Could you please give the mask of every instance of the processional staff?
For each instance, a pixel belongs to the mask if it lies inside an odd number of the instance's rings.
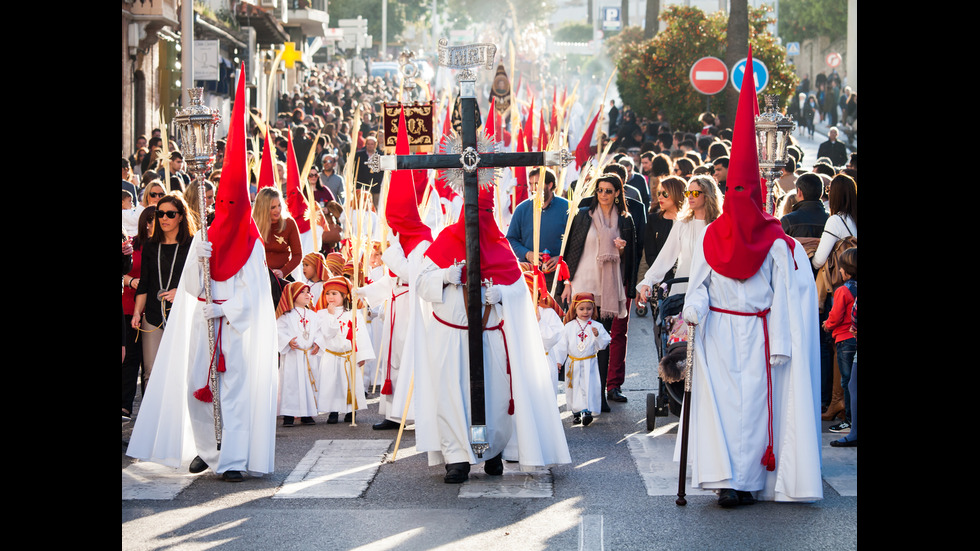
[[[462,192],[464,197],[467,285],[467,302],[471,411],[470,442],[475,454],[480,458],[489,447],[486,430],[486,413],[483,370],[482,303],[480,295],[481,273],[480,263],[478,198],[480,186],[493,185],[497,169],[504,167],[566,165],[573,159],[569,151],[550,152],[497,153],[498,142],[477,135],[476,75],[469,69],[481,66],[490,71],[493,67],[496,45],[487,43],[461,46],[448,46],[448,41],[444,38],[439,40],[439,64],[444,67],[461,70],[456,79],[460,87],[461,135],[444,136],[440,146],[440,153],[431,155],[374,155],[368,162],[371,171],[410,170],[430,169],[443,170],[449,185]]]
[[[177,134],[178,143],[189,172],[193,175],[194,181],[191,185],[199,186],[200,237],[204,242],[208,242],[207,227],[207,212],[204,174],[212,168],[215,160],[215,133],[220,117],[217,111],[203,105],[203,88],[188,88],[189,106],[178,111],[173,120],[173,126]],[[217,450],[221,449],[222,436],[221,429],[222,422],[217,363],[214,320],[210,317],[207,321],[208,326],[209,356],[211,363],[209,370],[209,387],[211,391],[214,411],[214,426],[217,445]],[[208,258],[201,258],[205,299],[207,305],[212,304],[210,262]]]

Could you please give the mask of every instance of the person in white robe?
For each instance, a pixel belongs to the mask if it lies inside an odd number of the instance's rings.
[[[299,282],[292,282],[284,289],[277,312],[277,325],[279,345],[279,388],[278,415],[283,416],[283,426],[292,426],[295,417],[300,417],[303,424],[315,424],[313,417],[317,415],[316,395],[317,383],[316,378],[319,374],[319,356],[321,336],[315,311],[308,308],[310,299],[309,286]]]
[[[198,233],[192,243],[192,250],[210,266],[211,305],[206,303],[203,262],[186,262],[154,369],[154,381],[147,386],[127,452],[132,457],[176,467],[189,460],[192,474],[209,468],[229,482],[242,481],[244,472],[256,475],[273,472],[275,455],[275,433],[278,384],[276,371],[278,342],[268,269],[265,260],[265,251],[250,210],[246,173],[244,77],[240,79],[230,125],[225,161],[215,200],[215,218],[208,230],[209,244]],[[212,358],[207,320],[214,320],[216,348]],[[213,368],[217,372],[218,392],[213,396],[207,385]],[[215,403],[219,406],[220,422],[216,415]]]
[[[819,382],[820,364],[816,287],[802,244],[785,234],[778,219],[762,211],[763,197],[756,143],[754,113],[757,108],[751,68],[746,69],[736,115],[723,212],[706,229],[693,258],[683,313],[685,321],[696,329],[693,344],[694,361],[689,408],[690,419],[689,434],[692,487],[717,490],[719,506],[728,507],[754,503],[756,499],[783,501],[814,501],[822,498]]]

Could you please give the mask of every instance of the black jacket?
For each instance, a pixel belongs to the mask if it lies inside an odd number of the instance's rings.
[[[796,203],[793,207],[792,212],[786,214],[780,219],[783,230],[788,236],[796,238],[807,237],[820,238],[829,215],[820,200],[810,200]]]
[[[623,213],[618,217],[620,236],[626,243],[620,263],[626,298],[635,298],[636,276],[637,266],[636,237],[633,217],[627,213]],[[574,279],[582,254],[592,221],[588,207],[580,207],[571,225],[567,238],[563,259],[567,263],[570,275],[569,280]]]

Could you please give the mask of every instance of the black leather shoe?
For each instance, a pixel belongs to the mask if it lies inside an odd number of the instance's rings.
[[[344,420],[344,422],[347,423],[352,421],[352,414],[353,413],[349,412],[345,415]]]
[[[240,482],[244,480],[244,477],[241,471],[228,470],[222,474],[222,480],[230,482]]]
[[[463,462],[459,463],[446,464],[447,473],[444,478],[444,483],[455,484],[462,483],[468,480],[468,475],[470,468],[469,463]]]
[[[189,473],[196,474],[205,471],[209,467],[203,460],[200,456],[196,456],[190,464],[189,469]]]
[[[389,430],[398,429],[399,423],[386,419],[381,422],[372,425],[373,430]]]
[[[292,416],[284,416],[283,419],[283,424],[282,426],[286,427],[290,427],[294,426],[294,417]]]
[[[754,497],[751,492],[745,491],[735,491],[740,505],[750,505],[756,503],[756,499]]]
[[[573,413],[572,425],[579,425],[582,423],[581,414],[579,413]]]
[[[337,424],[338,422],[338,412],[331,412],[328,417],[327,423],[330,424]]]
[[[628,400],[621,392],[620,388],[615,388],[608,391],[607,394],[607,399],[617,402],[627,402]]]
[[[737,492],[733,489],[723,489],[719,491],[718,498],[718,504],[724,508],[731,508],[737,506],[739,503],[739,498]]]
[[[486,474],[496,476],[502,475],[503,471],[502,452],[494,457],[486,461],[484,465],[484,470]]]
[[[301,417],[301,423],[304,425],[314,425],[316,424],[315,420],[311,417]]]
[[[592,416],[591,412],[587,411],[583,413],[582,422],[583,426],[587,426],[590,425],[593,420],[593,416]]]

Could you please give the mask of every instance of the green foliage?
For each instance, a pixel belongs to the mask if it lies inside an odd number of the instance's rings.
[[[834,41],[845,37],[847,30],[847,0],[781,0],[780,5],[780,18],[778,24],[778,32],[785,42],[805,40],[825,36]]]
[[[604,47],[609,58],[615,63],[617,62],[622,50],[623,46],[627,44],[635,44],[644,41],[644,28],[636,26],[627,26],[614,36],[607,38],[604,42]]]
[[[697,92],[690,83],[690,69],[698,59],[709,55],[724,60],[727,46],[727,15],[722,12],[707,14],[695,7],[672,5],[661,11],[660,17],[668,26],[651,40],[623,43],[617,64],[618,72],[617,85],[624,104],[629,105],[641,116],[653,118],[659,110],[665,112],[674,130],[695,131],[701,128],[697,116],[706,109],[708,97]],[[767,8],[750,9],[748,14],[750,42],[754,58],[761,60],[770,71],[770,81],[763,93],[786,97],[795,89],[797,78],[786,61],[785,48],[776,44],[775,39],[765,28],[771,22]],[[724,109],[725,94],[738,94],[730,84],[724,92],[711,96],[712,111],[718,112]]]
[[[570,22],[563,23],[554,33],[552,38],[558,42],[588,42],[592,40],[593,36],[593,30],[592,25],[582,22]]]

